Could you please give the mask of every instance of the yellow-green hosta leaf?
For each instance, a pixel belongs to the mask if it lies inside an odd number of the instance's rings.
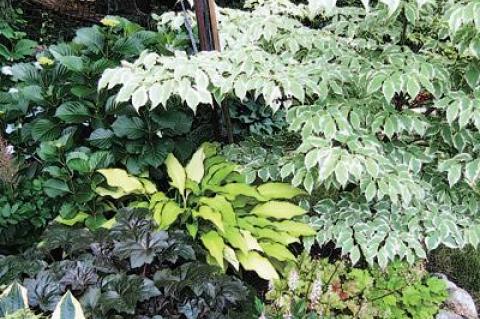
[[[227,227],[223,236],[229,244],[235,248],[239,249],[244,253],[248,252],[249,248],[247,244],[245,239],[237,228],[233,227]]]
[[[117,187],[124,191],[125,193],[130,194],[136,192],[144,193],[144,189],[143,184],[136,178],[129,175],[125,170],[119,169],[113,168],[115,169],[102,169],[97,171],[106,178],[108,186]]]
[[[170,199],[162,192],[158,192],[154,194],[153,194],[151,198],[150,199],[150,209],[154,209],[152,208],[155,207],[157,203],[162,202],[168,201]]]
[[[258,192],[263,196],[269,199],[291,199],[299,195],[305,195],[306,192],[289,184],[285,183],[267,183],[257,187]]]
[[[270,217],[278,219],[290,219],[296,216],[304,215],[307,211],[302,208],[289,202],[281,201],[271,201],[255,206],[251,212],[252,213],[258,216],[265,217]]]
[[[204,166],[205,154],[203,150],[203,147],[200,147],[194,154],[191,159],[187,165],[185,170],[186,172],[187,178],[197,183],[201,182],[204,176]]]
[[[177,188],[181,195],[185,197],[185,192],[186,174],[185,170],[178,160],[175,157],[171,152],[165,160],[165,164],[167,168],[167,173],[171,180],[171,185],[176,188]]]
[[[57,216],[55,219],[56,222],[64,225],[71,226],[72,226],[78,223],[83,223],[90,215],[86,213],[82,212],[80,212],[76,214],[74,218],[70,219],[66,219],[60,216]]]
[[[209,179],[205,181],[205,184],[208,185],[216,186],[221,184],[229,175],[237,169],[237,165],[230,163],[226,163],[224,166],[214,172]]]
[[[153,208],[150,209],[153,211],[153,219],[159,227],[161,225],[162,219],[162,212],[166,202],[164,201],[161,201],[156,203]]]
[[[269,239],[276,242],[280,243],[284,245],[288,245],[294,243],[299,242],[299,239],[296,237],[294,237],[285,232],[281,232],[274,230],[266,228],[256,228],[254,234],[257,238],[262,238]]]
[[[270,261],[256,252],[250,251],[247,253],[238,252],[237,257],[243,267],[247,270],[254,271],[262,278],[266,280],[272,280],[279,279],[278,273],[276,271]]]
[[[149,180],[145,178],[139,178],[140,182],[143,184],[144,188],[146,194],[154,194],[158,192],[156,185]]]
[[[199,202],[210,207],[214,210],[220,212],[223,218],[224,223],[232,226],[236,225],[236,215],[231,204],[225,197],[220,195],[216,195],[216,196],[212,198],[206,197],[202,197]]]
[[[222,215],[218,212],[213,210],[211,207],[207,206],[201,206],[198,211],[194,211],[193,216],[195,217],[197,216],[210,221],[222,232],[224,232],[224,226],[222,220]]]
[[[173,201],[168,201],[164,206],[161,213],[161,218],[160,229],[164,230],[169,228],[169,226],[173,224],[177,219],[184,211],[184,209],[180,207],[177,203]]]
[[[108,189],[101,187],[97,187],[95,190],[95,192],[99,195],[103,197],[109,196],[115,199],[118,199],[122,197],[127,195],[127,193],[120,188],[116,188]]]
[[[256,238],[252,236],[251,232],[246,230],[240,230],[241,233],[245,241],[245,243],[249,251],[252,250],[256,250],[262,252],[263,250],[259,244]]]
[[[280,261],[295,261],[296,259],[294,255],[283,245],[277,243],[267,242],[260,242],[260,245],[265,253],[267,255],[276,259]]]
[[[233,266],[236,271],[239,271],[239,262],[236,256],[234,249],[228,246],[225,246],[224,248],[223,255],[225,260]]]
[[[187,230],[191,237],[195,239],[197,235],[198,231],[198,224],[196,223],[192,223],[194,224],[186,224],[186,226]]]
[[[230,196],[227,197],[233,199],[240,195],[256,198],[259,201],[267,201],[268,199],[263,196],[258,192],[256,188],[250,185],[242,183],[231,183],[223,186],[218,187],[210,186],[209,188],[214,191],[223,193]]]
[[[53,313],[51,319],[85,319],[85,317],[81,306],[77,299],[68,291],[60,300]]]
[[[0,316],[2,317],[8,314],[11,314],[19,310],[28,309],[28,304],[27,289],[16,282],[14,282],[5,289],[0,296]]]
[[[287,220],[283,221],[274,223],[274,227],[280,231],[284,231],[292,235],[293,236],[300,237],[315,236],[317,232],[311,227],[309,225],[299,222],[298,222]]]
[[[273,222],[265,218],[253,216],[249,216],[241,218],[241,220],[246,222],[253,226],[265,228],[263,227],[269,227],[273,226],[274,227],[277,223],[278,222]]]
[[[209,252],[212,257],[216,260],[217,264],[224,268],[223,261],[223,253],[225,245],[223,240],[219,234],[215,231],[210,231],[207,233],[202,235],[200,239],[205,247]]]

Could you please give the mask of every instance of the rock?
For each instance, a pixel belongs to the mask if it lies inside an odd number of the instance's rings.
[[[436,319],[463,319],[463,317],[454,313],[454,312],[443,310],[441,310],[437,315],[435,318]]]
[[[448,293],[449,295],[444,305],[446,309],[441,311],[436,318],[439,319],[453,319],[457,318],[478,319],[478,315],[474,301],[470,294],[463,289],[460,288],[452,282],[443,274],[436,274],[434,275],[444,280],[446,284]],[[457,316],[452,316],[452,314]]]
[[[458,288],[449,291],[449,296],[445,302],[445,306],[457,314],[469,319],[478,319],[478,315],[475,304],[472,297],[466,291],[462,289],[457,287]]]

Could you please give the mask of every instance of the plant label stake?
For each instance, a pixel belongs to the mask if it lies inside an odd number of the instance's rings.
[[[200,45],[200,49],[203,51],[220,51],[220,44],[218,30],[218,25],[215,11],[216,7],[214,0],[194,0],[194,3],[198,26]],[[227,132],[228,142],[233,144],[233,132],[228,106],[224,103],[222,103],[221,108]],[[217,103],[214,101],[215,107],[218,107]]]

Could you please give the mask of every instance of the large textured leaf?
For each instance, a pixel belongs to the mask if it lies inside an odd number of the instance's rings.
[[[289,202],[277,201],[269,201],[269,202],[255,206],[251,212],[256,215],[263,217],[270,217],[278,219],[290,219],[296,216],[304,215],[307,211],[302,208]]]
[[[223,240],[220,235],[216,232],[215,231],[211,231],[202,235],[200,238],[202,242],[209,252],[210,254],[215,260],[222,269],[223,267],[223,252],[225,245]]]
[[[146,133],[145,129],[145,123],[139,117],[135,117],[119,116],[115,122],[112,125],[113,130],[115,135],[119,137],[125,137],[129,139],[138,139],[143,137]]]
[[[295,187],[290,184],[282,183],[267,183],[261,185],[257,187],[258,192],[263,196],[269,199],[290,199],[296,196],[300,195],[304,195],[307,193]]]
[[[216,211],[220,212],[223,218],[224,223],[230,225],[236,225],[236,215],[230,202],[226,200],[223,196],[217,194],[214,198],[204,197],[200,198],[200,203],[207,205],[212,208]]]
[[[222,219],[222,215],[218,212],[213,210],[208,206],[201,206],[198,211],[199,212],[194,212],[193,216],[196,217],[200,217],[211,222],[223,233],[224,231],[224,225]]]
[[[167,173],[171,180],[170,184],[177,189],[183,197],[185,192],[186,174],[185,170],[180,163],[171,152],[165,160],[165,164],[167,168]]]
[[[57,124],[47,119],[41,119],[35,122],[34,123],[31,132],[32,136],[35,141],[50,141],[55,139],[58,138],[59,134],[60,134],[60,130]]]
[[[126,171],[119,169],[102,169],[97,171],[103,175],[106,179],[109,186],[113,187],[117,187],[123,190],[126,194],[137,192],[142,192],[144,189],[143,184],[136,178],[129,175]]]
[[[180,207],[177,203],[173,201],[169,201],[164,205],[162,210],[161,215],[160,229],[168,229],[170,225],[172,225],[177,219],[184,211],[184,209]]]
[[[304,236],[313,236],[317,233],[316,232],[312,227],[306,224],[301,223],[288,220],[286,220],[281,222],[277,222],[273,224],[275,228],[281,231],[287,232],[293,236],[299,237]]]
[[[62,104],[56,111],[55,116],[67,123],[83,123],[90,119],[91,115],[86,104],[81,102],[75,101],[70,101]]]
[[[278,274],[268,259],[253,251],[249,251],[248,253],[244,253],[240,252],[237,255],[238,259],[243,267],[247,270],[254,271],[262,278],[266,280],[274,280],[279,278]]]
[[[27,292],[26,288],[15,282],[9,286],[4,290],[0,296],[0,316],[4,316],[8,314],[11,314],[19,310],[28,308],[28,301]]]
[[[249,248],[247,244],[245,239],[237,228],[231,227],[227,227],[223,236],[229,244],[235,248],[239,249],[244,253],[248,252]]]
[[[60,179],[49,179],[44,183],[43,188],[44,191],[48,196],[53,198],[61,196],[71,192],[70,188],[66,182]]]

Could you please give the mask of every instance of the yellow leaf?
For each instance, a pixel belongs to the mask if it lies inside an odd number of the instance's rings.
[[[262,252],[263,250],[256,239],[255,239],[249,231],[244,230],[240,230],[247,246],[248,250],[255,250],[260,251]]]
[[[291,199],[299,195],[305,195],[306,192],[289,184],[285,183],[267,183],[257,187],[258,192],[263,196],[269,199]]]
[[[203,147],[200,147],[195,153],[187,165],[185,171],[186,169],[186,174],[189,179],[196,182],[196,183],[200,183],[204,175],[204,166],[205,154],[203,150]]]
[[[222,215],[218,212],[213,210],[208,206],[201,206],[199,210],[200,211],[195,211],[193,214],[195,218],[197,216],[210,221],[223,233],[224,231],[224,226],[222,220]]]
[[[164,230],[169,228],[169,226],[173,224],[177,219],[179,215],[181,215],[184,211],[177,203],[173,201],[170,201],[165,204],[161,213],[161,218],[160,229]]]
[[[276,271],[270,261],[256,252],[252,251],[246,253],[238,252],[238,259],[243,267],[247,270],[254,271],[262,278],[266,280],[272,280],[279,279],[278,273]]]
[[[276,229],[287,232],[293,236],[299,237],[304,236],[302,237],[312,236],[316,235],[316,231],[313,228],[306,224],[299,222],[298,222],[287,220],[279,222],[273,224]]]
[[[260,204],[253,208],[252,213],[258,216],[265,217],[270,217],[278,219],[290,219],[296,216],[302,215],[306,213],[306,210],[298,206],[288,202],[280,201],[270,201],[264,204]]]
[[[158,192],[156,185],[149,180],[145,178],[139,178],[140,182],[143,184],[144,188],[146,194],[153,194],[157,192]]]
[[[227,241],[227,242],[235,248],[239,249],[244,253],[248,252],[249,248],[246,243],[246,241],[238,229],[233,227],[227,227],[223,236]]]
[[[135,192],[139,192],[144,193],[144,188],[141,182],[136,178],[128,175],[127,172],[121,169],[102,169],[97,171],[106,178],[108,186],[117,187],[123,190],[125,193],[130,194]]]
[[[217,264],[223,269],[224,269],[223,260],[223,252],[225,245],[223,240],[218,233],[214,231],[211,231],[201,236],[201,240],[204,245],[207,249],[212,257],[216,260]]]
[[[118,199],[128,194],[126,193],[120,188],[107,189],[102,187],[97,187],[95,190],[96,193],[102,197],[109,196],[115,199]]]
[[[296,259],[294,255],[283,245],[277,243],[267,242],[260,242],[260,245],[264,251],[266,255],[273,257],[278,260],[281,261],[295,261]]]
[[[223,217],[223,221],[228,225],[236,225],[236,215],[230,202],[227,201],[222,195],[217,195],[214,198],[202,197],[199,202],[208,206],[221,213]]]
[[[239,262],[236,256],[235,252],[231,247],[227,246],[224,247],[223,255],[225,259],[226,260],[233,266],[236,271],[240,270],[239,269]]]
[[[167,168],[167,172],[171,180],[171,185],[176,188],[177,188],[180,193],[184,198],[185,192],[186,174],[185,170],[178,160],[175,157],[171,152],[165,160],[165,164]]]

